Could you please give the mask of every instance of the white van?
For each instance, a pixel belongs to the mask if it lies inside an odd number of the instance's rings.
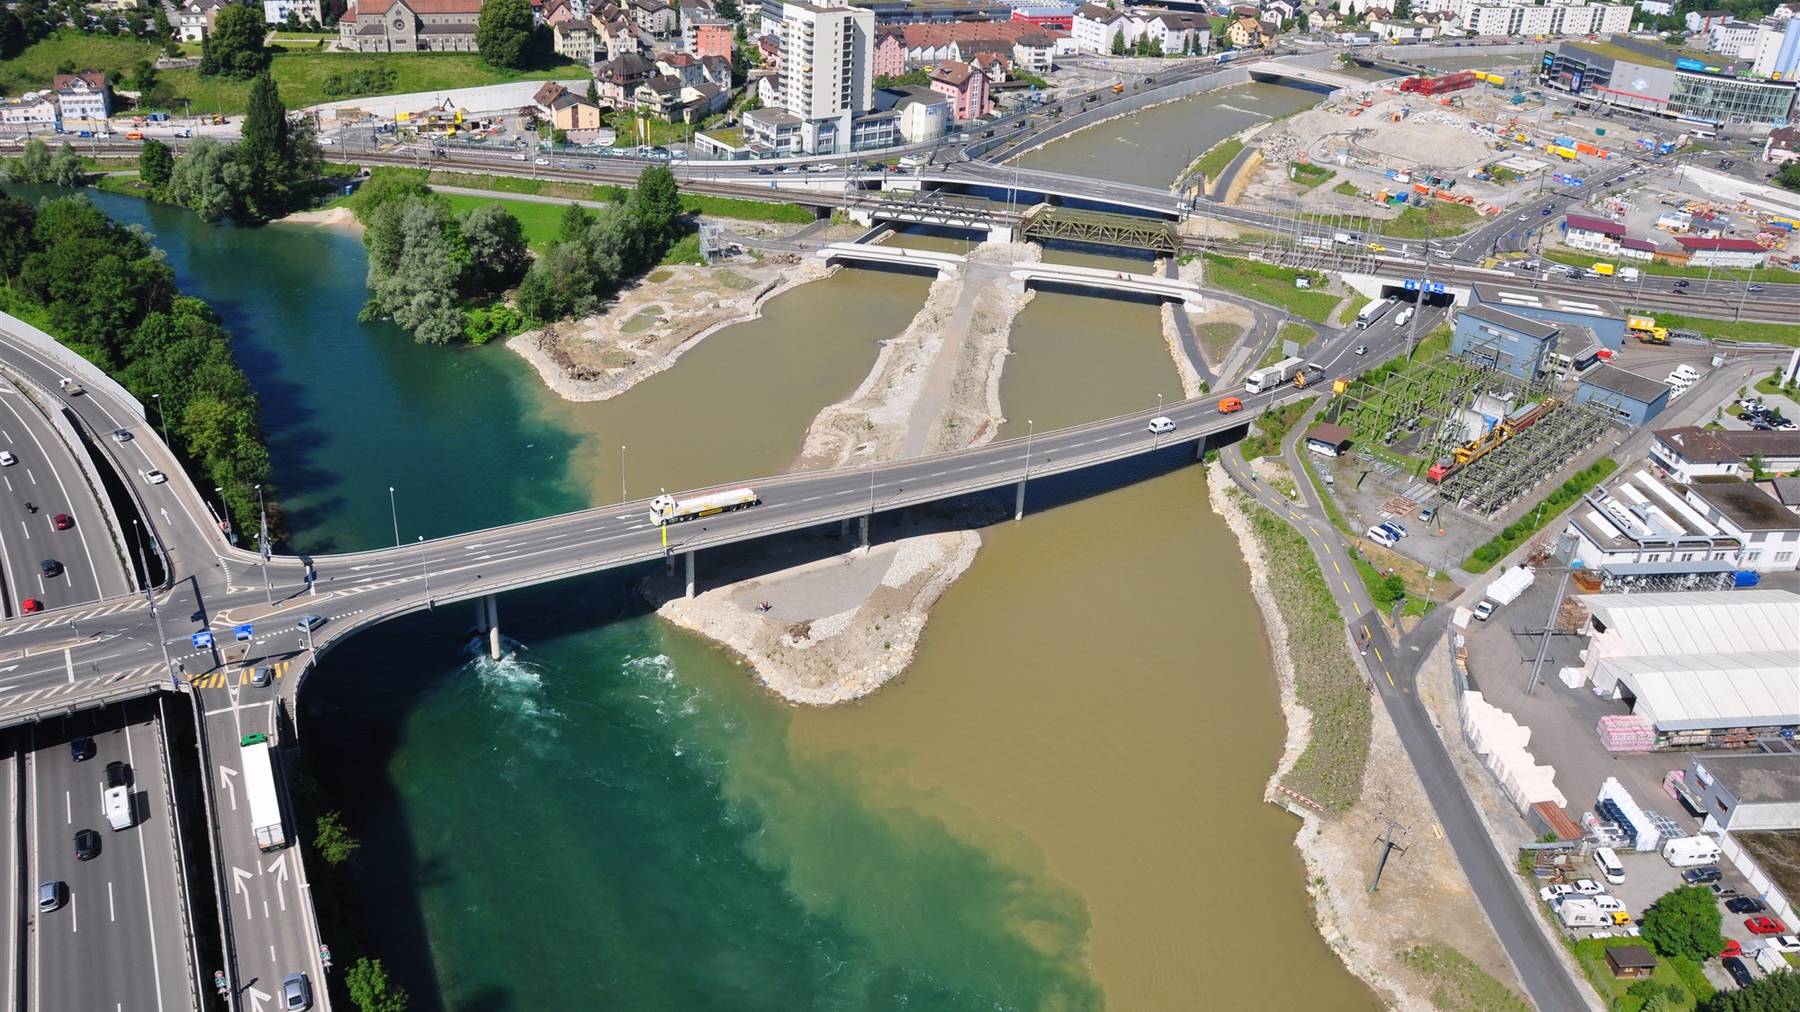
[[[1671,867],[1680,868],[1693,867],[1718,863],[1722,851],[1715,840],[1703,835],[1673,838],[1665,842],[1661,855]]]
[[[1608,847],[1596,848],[1592,855],[1593,862],[1607,883],[1615,885],[1622,885],[1625,881],[1625,872],[1614,850]]]
[[[1370,540],[1387,548],[1391,548],[1396,544],[1397,540],[1389,531],[1379,526],[1374,526],[1365,531],[1365,536]]]

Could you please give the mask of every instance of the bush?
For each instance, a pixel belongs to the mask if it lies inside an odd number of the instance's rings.
[[[1602,458],[1567,480],[1522,518],[1509,525],[1492,539],[1476,549],[1463,564],[1463,568],[1472,573],[1483,572],[1557,517],[1564,509],[1575,502],[1613,471],[1618,465],[1610,458]]]
[[[396,82],[395,72],[386,66],[355,70],[347,73],[332,74],[326,77],[322,86],[325,95],[332,98],[383,94],[394,90]]]
[[[348,831],[343,824],[340,813],[336,811],[329,811],[317,817],[315,828],[314,846],[327,863],[335,866],[343,863],[360,847],[360,843]]]
[[[481,345],[495,338],[509,337],[523,328],[523,320],[519,313],[505,303],[498,303],[491,306],[470,308],[465,315],[464,337],[470,344]]]
[[[1710,890],[1700,886],[1682,886],[1658,898],[1641,916],[1643,939],[1664,957],[1683,957],[1701,962],[1715,955],[1725,946],[1721,931],[1722,915],[1716,898]]]

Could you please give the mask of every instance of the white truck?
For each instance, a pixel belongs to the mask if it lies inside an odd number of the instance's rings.
[[[1721,849],[1714,839],[1702,835],[1673,838],[1664,843],[1661,853],[1665,861],[1672,867],[1682,868],[1713,864],[1717,863],[1721,855]]]
[[[1397,329],[1406,326],[1411,319],[1415,311],[1414,307],[1407,306],[1402,308],[1396,316],[1394,324]]]
[[[1359,311],[1356,323],[1357,329],[1366,329],[1376,323],[1391,310],[1395,301],[1391,299],[1381,299],[1367,304]]]
[[[661,526],[752,507],[760,504],[760,499],[751,488],[741,487],[735,489],[698,495],[685,499],[678,499],[665,493],[652,500],[649,516],[652,523]]]
[[[285,847],[288,843],[273,771],[272,747],[266,735],[252,733],[241,740],[241,760],[243,781],[249,810],[252,834],[260,851],[267,852]]]
[[[1252,371],[1246,379],[1245,388],[1247,392],[1253,394],[1276,388],[1290,381],[1305,363],[1299,357],[1288,357],[1273,365]]]
[[[123,762],[115,761],[108,764],[102,784],[102,803],[103,813],[110,827],[115,831],[131,828],[135,821],[135,812],[131,792],[129,767]]]
[[[1569,929],[1606,927],[1612,925],[1612,917],[1589,898],[1577,896],[1566,896],[1559,899],[1554,905],[1556,914],[1565,927]]]
[[[1627,282],[1635,282],[1639,280],[1640,272],[1638,268],[1632,267],[1619,267],[1616,272],[1616,276],[1621,280]]]

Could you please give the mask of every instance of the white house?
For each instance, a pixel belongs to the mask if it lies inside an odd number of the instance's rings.
[[[1111,52],[1114,39],[1123,35],[1125,20],[1125,15],[1112,9],[1094,4],[1087,4],[1078,9],[1073,19],[1071,35],[1079,51],[1102,54]]]
[[[266,23],[273,25],[285,23],[291,11],[300,22],[322,23],[322,17],[320,0],[263,0],[262,4]]]
[[[103,127],[110,114],[111,91],[109,82],[105,74],[99,71],[85,71],[75,74],[56,74],[53,81],[63,121],[68,124],[80,124]]]
[[[15,130],[22,130],[27,133],[36,132],[54,132],[60,123],[60,109],[55,92],[48,90],[25,93],[18,97],[0,100],[0,127],[10,133]]]
[[[1800,519],[1761,489],[1741,478],[1720,476],[1698,479],[1686,487],[1685,499],[1692,507],[1723,532],[1738,539],[1744,545],[1737,560],[1739,568],[1767,572],[1793,571],[1800,568]]]

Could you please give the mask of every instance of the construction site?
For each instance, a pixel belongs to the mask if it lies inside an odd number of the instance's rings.
[[[1408,364],[1391,363],[1348,387],[1333,400],[1327,419],[1351,432],[1359,467],[1383,489],[1385,499],[1379,513],[1403,518],[1430,507],[1448,508],[1487,522],[1527,497],[1577,457],[1619,429],[1610,415],[1598,407],[1575,403],[1554,370],[1529,383],[1476,358],[1454,357],[1426,343],[1424,353]]]

